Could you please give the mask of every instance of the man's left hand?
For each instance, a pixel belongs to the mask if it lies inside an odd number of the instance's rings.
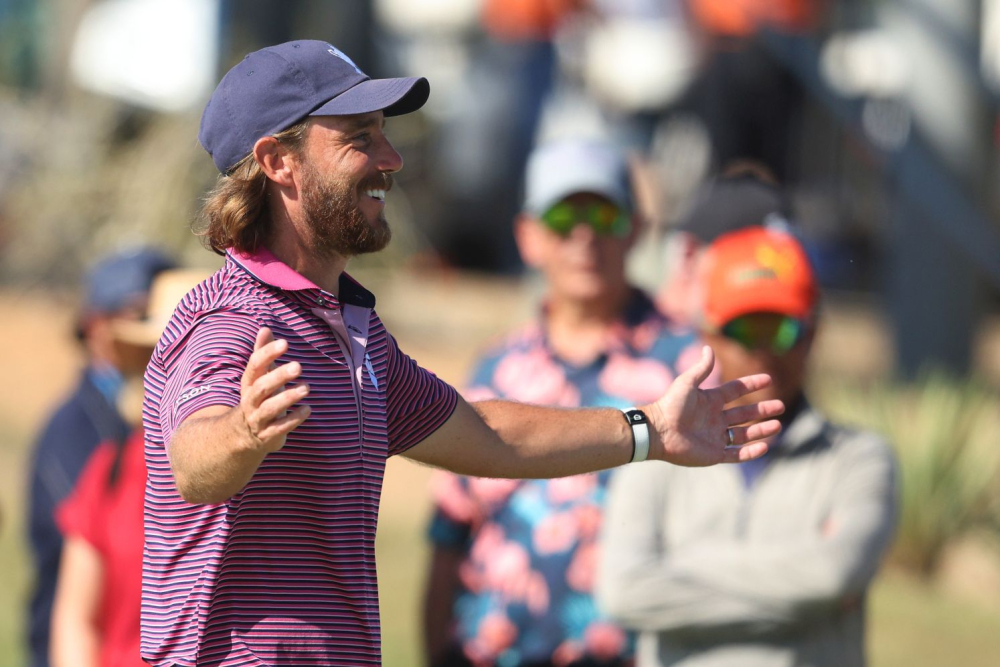
[[[706,345],[698,363],[676,378],[665,395],[653,404],[642,408],[649,420],[650,436],[650,459],[664,460],[677,465],[695,467],[752,460],[766,454],[768,447],[763,440],[775,435],[781,430],[780,422],[772,418],[784,412],[784,404],[779,400],[772,400],[726,409],[725,405],[770,385],[771,377],[765,374],[742,377],[711,389],[701,389],[700,385],[709,377],[715,363],[714,352]]]

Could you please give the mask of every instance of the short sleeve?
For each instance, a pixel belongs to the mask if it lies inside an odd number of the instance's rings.
[[[165,442],[169,442],[169,435],[190,415],[204,408],[218,405],[230,407],[239,405],[242,375],[253,352],[257,332],[261,326],[253,315],[236,311],[217,311],[200,318],[192,325],[186,337],[175,346],[165,379],[163,395],[165,403],[161,405],[160,418]]]
[[[390,456],[404,452],[431,434],[447,421],[456,407],[458,396],[455,389],[419,365],[400,350],[394,338],[389,335],[388,368],[388,378],[386,396],[387,424]]]
[[[100,552],[104,552],[106,547],[100,527],[105,519],[109,475],[117,455],[117,451],[114,443],[103,443],[96,449],[87,462],[71,493],[56,508],[56,524],[64,537],[80,537]]]

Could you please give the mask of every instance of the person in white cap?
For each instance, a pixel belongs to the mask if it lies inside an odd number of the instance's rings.
[[[683,369],[700,358],[700,345],[691,332],[675,327],[657,311],[651,298],[627,282],[624,263],[639,230],[626,158],[613,146],[592,141],[568,140],[539,147],[529,158],[523,211],[515,223],[515,235],[523,260],[544,277],[545,296],[537,318],[492,347],[478,361],[466,394],[470,399],[501,398],[563,407],[604,406],[624,408],[656,399]],[[624,665],[631,658],[633,640],[598,610],[591,595],[597,537],[609,473],[591,473],[555,480],[482,480],[441,472],[434,481],[435,511],[428,534],[433,545],[424,619],[428,664],[437,666],[495,664],[546,665]]]

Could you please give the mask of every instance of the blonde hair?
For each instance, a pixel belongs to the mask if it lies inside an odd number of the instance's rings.
[[[253,253],[266,241],[270,231],[267,210],[267,177],[251,153],[237,163],[229,173],[220,175],[216,184],[206,197],[199,218],[201,222],[196,233],[211,250],[222,256],[229,247],[244,253]],[[301,149],[308,127],[308,121],[303,121],[272,136],[296,153]]]

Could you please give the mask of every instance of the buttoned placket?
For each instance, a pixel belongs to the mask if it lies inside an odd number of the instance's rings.
[[[349,304],[340,305],[335,298],[321,293],[316,299],[317,307],[310,310],[329,326],[343,354],[350,371],[352,388],[357,407],[359,434],[359,445],[364,453],[364,413],[362,393],[363,373],[365,368],[366,350],[371,309]],[[373,369],[368,368],[373,385],[377,387]]]

